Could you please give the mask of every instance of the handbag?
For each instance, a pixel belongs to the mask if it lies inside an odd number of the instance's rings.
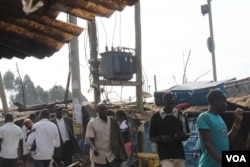
[[[36,150],[36,141],[34,140],[31,146],[31,149],[29,150],[34,151]]]

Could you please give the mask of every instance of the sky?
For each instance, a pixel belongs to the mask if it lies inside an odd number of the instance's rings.
[[[187,61],[188,56],[190,52],[186,70],[186,76],[187,82],[200,81],[213,81],[213,76],[212,57],[207,48],[207,38],[210,36],[209,31],[209,26],[208,15],[203,16],[201,13],[201,5],[207,4],[207,0],[141,0],[142,61],[144,83],[143,90],[152,94],[156,91],[164,90],[169,88],[174,85],[183,83],[184,65]],[[240,79],[249,77],[250,65],[249,59],[250,49],[250,1],[248,0],[214,0],[211,1],[215,47],[215,52],[217,79],[219,81],[233,78]],[[42,59],[30,58],[20,59],[14,58],[10,60],[6,59],[0,59],[0,71],[3,76],[6,71],[11,70],[17,78],[17,65],[22,77],[28,73],[35,86],[41,85],[46,91],[56,85],[66,86],[68,71],[69,71],[68,62],[68,46],[66,43],[62,48],[51,57]],[[116,47],[120,46],[124,47],[135,48],[134,6],[130,7],[126,7],[122,12],[116,12],[109,18],[96,18],[99,44],[99,53],[104,52],[106,44],[109,48],[112,46]],[[85,20],[78,19],[78,26],[86,28],[79,37],[79,51],[82,94],[87,97],[89,101],[93,101],[93,90],[90,86],[89,73],[89,65],[87,61],[89,58],[87,25]],[[117,87],[105,87],[106,95],[102,95],[102,99],[108,98],[111,100],[126,100],[130,97],[135,100],[135,87],[115,86]],[[57,18],[62,20],[67,17],[62,14]],[[156,78],[156,86],[154,83],[154,75]]]

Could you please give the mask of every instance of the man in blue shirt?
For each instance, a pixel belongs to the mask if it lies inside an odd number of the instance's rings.
[[[197,120],[197,126],[199,133],[199,137],[201,148],[201,153],[202,151],[201,157],[199,163],[199,167],[221,167],[221,159],[222,151],[226,151],[229,150],[229,145],[235,138],[240,127],[241,122],[243,118],[243,110],[239,108],[236,109],[235,114],[235,121],[231,129],[228,133],[227,127],[225,123],[219,114],[224,113],[227,107],[226,98],[223,92],[217,90],[213,90],[208,93],[207,98],[209,105],[209,110],[200,114]]]

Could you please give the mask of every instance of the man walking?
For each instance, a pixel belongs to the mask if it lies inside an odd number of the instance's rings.
[[[50,117],[50,113],[48,109],[43,109],[40,114],[40,120],[36,123],[34,124],[32,128],[33,132],[29,135],[27,140],[27,144],[31,147],[34,141],[35,141],[36,145],[36,147],[33,153],[32,154],[33,160],[34,158],[34,167],[49,167],[53,154],[54,150],[55,147],[59,147],[60,145],[60,139],[58,130],[55,124],[51,122],[48,120]]]
[[[12,114],[6,114],[5,117],[5,122],[6,124],[4,126],[0,127],[0,150],[2,159],[0,162],[1,162],[0,166],[3,167],[17,167],[18,163],[18,155],[20,161],[22,158],[23,151],[22,146],[22,142],[23,136],[21,128],[14,124],[13,121],[14,119]],[[19,152],[17,151],[20,150]]]
[[[237,136],[238,132],[241,127],[241,123],[243,118],[243,109],[237,108],[234,115],[235,119],[233,126],[229,132],[226,125],[224,121],[220,115],[226,111],[227,105],[226,101],[226,97],[222,91],[218,90],[211,90],[207,95],[207,100],[209,104],[209,110],[200,114],[197,120],[197,128],[199,132],[199,138],[201,149],[201,157],[199,161],[199,167],[220,167],[222,163],[222,151],[229,151],[229,145],[234,141]]]
[[[187,120],[182,114],[182,113],[175,108],[175,103],[174,96],[170,93],[165,93],[163,97],[164,105],[161,109],[152,116],[150,123],[149,136],[153,142],[157,143],[157,148],[159,157],[162,167],[185,167],[185,156],[182,141],[188,140],[190,131]]]
[[[55,151],[53,157],[56,162],[59,166],[63,163],[65,166],[69,166],[72,162],[72,155],[77,143],[75,137],[73,127],[73,122],[71,118],[67,116],[63,116],[63,108],[59,106],[55,106],[54,108],[56,115],[56,117],[50,120],[57,126],[60,136],[60,146],[59,148],[55,148]]]
[[[120,165],[119,161],[125,161],[127,157],[126,156],[125,148],[123,143],[121,134],[118,122],[113,118],[108,116],[107,113],[108,112],[107,107],[104,103],[100,103],[96,106],[98,115],[97,117],[90,120],[87,126],[86,137],[93,152],[92,161],[94,162],[94,166],[97,167],[119,167]]]
[[[27,138],[30,133],[32,132],[31,130],[33,125],[36,121],[37,117],[35,113],[33,113],[29,115],[29,119],[25,119],[23,123],[22,129],[23,135],[23,163],[22,167],[33,167],[33,160],[30,153],[31,153],[31,151],[28,146],[26,142],[27,142]]]

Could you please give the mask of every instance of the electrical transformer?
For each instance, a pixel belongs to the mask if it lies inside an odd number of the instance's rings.
[[[134,75],[137,71],[136,58],[131,52],[119,51],[108,51],[100,54],[102,57],[100,61],[100,73],[105,79],[110,80],[129,80],[133,78],[133,73]]]

